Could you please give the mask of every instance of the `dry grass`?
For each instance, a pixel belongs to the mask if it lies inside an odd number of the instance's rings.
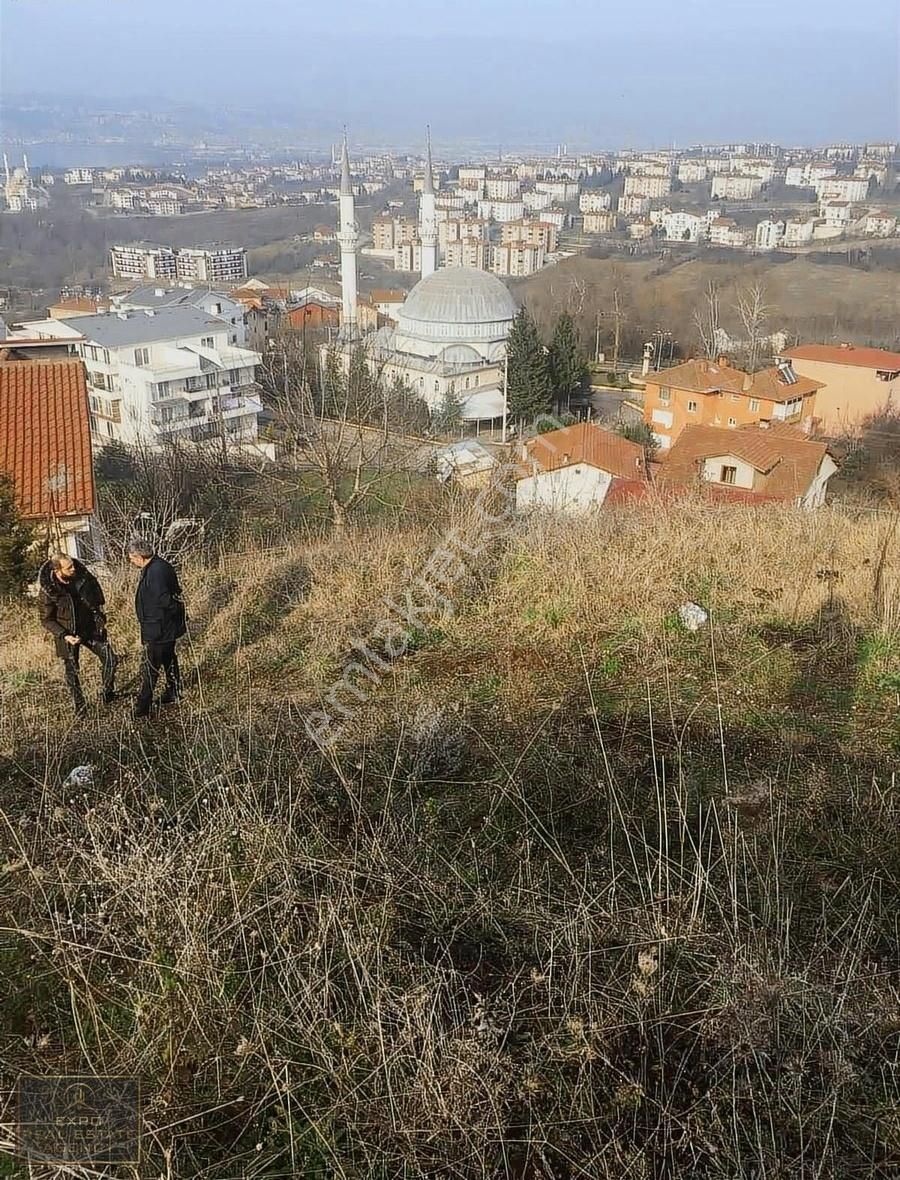
[[[300,721],[383,613],[379,600],[403,592],[441,536],[438,528],[358,533],[345,542],[300,546],[274,562],[247,560],[231,583],[209,570],[185,571],[195,632],[185,658],[197,681],[181,709],[138,731],[122,715],[70,728],[50,651],[14,613],[3,619],[0,671],[5,778],[0,806],[0,981],[6,993],[2,1071],[140,1073],[147,1097],[148,1176],[492,1177],[890,1177],[900,1152],[896,1080],[897,800],[893,769],[900,667],[896,601],[900,564],[884,520],[682,506],[578,524],[524,525],[460,586],[453,616],[434,620],[379,684],[329,757],[315,750]],[[687,598],[709,607],[713,626],[691,635],[674,618]],[[112,587],[116,636],[131,646],[127,576]],[[72,764],[92,763],[95,783],[76,792],[61,785]]]

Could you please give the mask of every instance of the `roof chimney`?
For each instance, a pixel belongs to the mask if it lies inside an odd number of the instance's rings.
[[[752,376],[748,373],[745,373],[743,378],[742,387],[742,392],[749,392],[752,386],[753,382]]]

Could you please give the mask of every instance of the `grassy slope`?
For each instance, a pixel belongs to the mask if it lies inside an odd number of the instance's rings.
[[[5,993],[3,1070],[139,1072],[145,1081],[152,1175],[172,1148],[172,1176],[275,1174],[521,1176],[887,1176],[900,1148],[896,1085],[897,803],[893,777],[900,668],[897,549],[884,521],[684,507],[518,531],[471,567],[448,609],[422,619],[411,643],[353,716],[330,756],[315,750],[301,722],[342,671],[353,637],[364,637],[420,574],[441,533],[389,528],[241,564],[239,579],[197,570],[186,574],[195,634],[184,655],[194,686],[182,708],[150,728],[134,730],[123,714],[72,728],[51,656],[31,623],[10,612],[0,632],[2,816],[0,972]],[[711,608],[713,626],[692,635],[674,615],[689,597]],[[134,653],[126,582],[113,590],[116,636]],[[60,785],[71,765],[91,761],[95,785],[75,792]]]

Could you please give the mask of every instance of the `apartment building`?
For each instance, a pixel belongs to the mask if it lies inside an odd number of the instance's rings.
[[[487,240],[477,237],[466,237],[448,242],[441,255],[442,264],[447,267],[470,267],[483,270],[490,270],[493,256],[493,248]]]
[[[880,237],[893,237],[897,231],[897,217],[885,211],[875,211],[869,213],[865,218],[863,225],[863,232],[868,235]]]
[[[575,181],[564,179],[536,181],[535,185],[535,191],[544,193],[550,196],[552,201],[564,203],[577,200],[579,192],[579,184]]]
[[[69,318],[63,322],[47,321],[47,333],[71,336],[87,370],[91,432],[95,446],[114,440],[130,445],[142,440],[154,445],[172,437],[198,441],[217,437],[229,442],[252,442],[258,436],[258,416],[262,408],[254,377],[261,355],[233,343],[236,328],[226,320],[186,305]]]
[[[422,266],[422,251],[421,242],[417,237],[409,241],[397,242],[394,248],[393,262],[395,270],[410,272],[421,272]]]
[[[245,247],[218,245],[178,248],[140,242],[112,246],[110,250],[110,264],[113,278],[136,280],[181,280],[193,283],[230,286],[239,285],[247,276]]]
[[[453,242],[471,239],[486,241],[488,237],[489,223],[483,219],[477,218],[455,218],[438,222],[438,243],[441,256],[445,253],[449,244]]]
[[[776,249],[782,244],[785,234],[785,222],[777,221],[770,218],[758,223],[755,234],[755,246],[758,251],[770,251]]]
[[[478,216],[485,219],[491,219],[498,222],[514,221],[523,217],[525,212],[525,207],[522,199],[518,198],[511,199],[479,200],[478,207]]]
[[[620,215],[624,217],[642,217],[649,213],[651,205],[650,197],[634,195],[619,197],[617,208]]]
[[[747,201],[752,200],[760,194],[764,182],[755,175],[727,174],[713,177],[711,185],[711,199],[720,199],[736,201]]]
[[[94,177],[93,169],[81,167],[77,167],[66,170],[63,177],[64,183],[68,185],[73,185],[92,184]]]
[[[671,193],[671,178],[667,175],[635,175],[629,176],[625,179],[624,192],[624,197],[644,197],[652,199],[659,199]]]
[[[612,196],[608,191],[592,190],[581,194],[579,198],[579,210],[583,213],[596,213],[612,210]]]
[[[497,276],[522,277],[533,274],[544,266],[545,258],[545,251],[543,246],[522,241],[513,241],[493,246],[491,268]]]
[[[134,280],[151,279],[173,280],[177,279],[176,251],[171,247],[142,242],[127,244],[119,244],[111,246],[109,257],[113,278]]]
[[[521,188],[521,183],[518,177],[510,175],[498,174],[490,174],[484,182],[485,194],[489,199],[507,199],[519,196]]]
[[[771,368],[752,374],[733,367],[724,356],[715,362],[703,359],[692,360],[669,369],[651,373],[648,377],[644,400],[644,420],[653,432],[661,449],[667,450],[687,425],[719,426],[732,429],[752,423],[764,421],[791,423],[809,429],[813,423],[817,393],[823,382],[799,375],[786,360]]]
[[[868,180],[864,178],[835,176],[818,180],[815,185],[816,194],[820,202],[831,201],[845,201],[852,204],[863,202],[867,199],[869,186]]]
[[[558,237],[558,228],[551,222],[524,218],[516,221],[503,223],[501,227],[501,245],[512,244],[521,242],[530,245],[540,245],[546,253],[552,253],[557,249]]]
[[[896,413],[900,408],[900,353],[843,343],[839,345],[807,344],[786,350],[784,357],[798,374],[821,385],[814,401],[815,426],[824,433],[835,434],[858,427],[861,422],[872,415],[887,411]]]
[[[820,208],[820,213],[827,226],[839,228],[844,231],[849,227],[852,219],[852,206],[846,201],[825,201]]]
[[[582,230],[586,234],[598,234],[611,233],[617,228],[618,220],[616,213],[609,211],[584,213]]]
[[[711,222],[709,228],[709,238],[712,245],[734,248],[742,248],[748,246],[753,239],[752,231],[748,228],[740,225],[731,219],[719,217]]]
[[[706,238],[708,230],[708,222],[705,216],[697,215],[684,211],[668,211],[663,214],[660,223],[661,228],[667,240],[697,242]]]
[[[785,224],[783,244],[786,248],[790,248],[808,245],[813,241],[815,230],[815,219],[811,217],[790,219]]]
[[[533,190],[529,190],[522,194],[522,199],[524,208],[532,212],[538,212],[550,208],[554,202],[553,196],[548,192]]]
[[[708,176],[708,168],[705,161],[697,160],[687,160],[679,163],[678,167],[677,176],[678,180],[683,184],[693,184],[705,182]]]

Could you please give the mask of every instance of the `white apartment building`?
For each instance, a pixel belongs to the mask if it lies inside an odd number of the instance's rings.
[[[864,234],[880,237],[893,237],[897,231],[897,217],[884,211],[870,212],[864,220],[863,229]]]
[[[441,263],[447,267],[470,267],[482,270],[490,270],[492,260],[492,245],[484,239],[475,237],[470,237],[450,241],[441,253]]]
[[[522,218],[525,212],[525,207],[522,199],[503,199],[489,200],[483,199],[478,202],[478,217],[494,220],[500,222],[516,220]]]
[[[468,202],[465,196],[460,193],[443,192],[435,199],[435,212],[438,219],[442,216],[451,216],[457,213],[463,212]]]
[[[769,251],[778,248],[783,241],[785,233],[785,223],[781,221],[775,221],[770,218],[757,223],[755,238],[756,249],[760,251]]]
[[[613,211],[586,212],[583,219],[583,233],[588,234],[598,234],[611,233],[617,228],[618,220],[617,216]]]
[[[247,276],[246,251],[244,247],[213,245],[181,248],[176,253],[176,263],[178,278],[186,281],[228,286],[239,285]]]
[[[519,196],[521,187],[519,177],[508,175],[489,175],[485,182],[485,195],[491,199],[507,199]]]
[[[553,201],[558,201],[564,203],[576,200],[579,193],[579,184],[575,181],[564,179],[536,181],[535,190],[549,195]]]
[[[679,163],[678,167],[677,176],[678,180],[683,184],[693,184],[705,182],[708,176],[708,169],[705,161],[699,160],[686,160]]]
[[[178,306],[70,318],[64,321],[46,321],[48,334],[76,336],[78,352],[85,364],[89,386],[92,438],[97,446],[114,439],[130,445],[144,440],[153,445],[174,437],[196,441],[213,438],[236,443],[254,442],[258,435],[258,417],[262,407],[254,377],[261,355],[231,342],[234,329],[229,322],[192,307]]]
[[[94,179],[94,174],[92,169],[88,168],[71,168],[64,172],[63,180],[65,184],[70,185],[92,184]]]
[[[244,305],[223,291],[204,286],[192,287],[184,282],[174,286],[147,285],[137,287],[127,292],[110,297],[110,311],[155,311],[163,308],[190,307],[222,320],[229,325],[229,343],[243,347],[247,342],[247,330]]]
[[[612,210],[612,197],[609,192],[598,190],[592,190],[586,192],[582,192],[579,198],[579,210],[583,213],[596,213]]]
[[[671,193],[671,181],[668,173],[662,176],[649,174],[628,176],[625,180],[624,191],[624,197],[638,196],[653,199],[659,199]]]
[[[521,219],[517,221],[503,223],[501,227],[501,244],[522,243],[542,246],[546,253],[552,253],[556,251],[558,242],[558,227],[551,222],[541,220]]]
[[[518,241],[493,246],[491,268],[498,276],[521,277],[533,274],[544,266],[545,258],[544,246]]]
[[[815,218],[798,218],[787,221],[785,227],[783,245],[788,248],[808,245],[813,241],[815,228]]]
[[[489,223],[483,219],[475,218],[455,218],[438,222],[438,242],[440,251],[443,255],[450,243],[468,239],[487,240]]]
[[[721,199],[737,201],[748,201],[754,199],[762,191],[763,183],[757,176],[728,174],[713,177],[711,188],[711,199]]]
[[[540,221],[554,226],[558,231],[562,231],[566,227],[568,216],[567,212],[563,209],[548,208],[540,212],[539,217]]]
[[[533,189],[525,192],[522,196],[522,200],[525,207],[528,211],[538,212],[551,207],[553,203],[553,198],[550,193]]]
[[[660,224],[665,237],[669,240],[679,241],[696,242],[706,238],[708,229],[708,222],[705,216],[692,214],[685,211],[667,211],[663,216]]]
[[[146,199],[145,204],[147,212],[155,216],[176,216],[184,213],[184,204],[171,196],[151,196]]]
[[[748,246],[752,240],[751,230],[739,225],[729,218],[718,218],[710,224],[710,242],[714,245],[733,248],[740,248]]]
[[[631,238],[635,240],[645,240],[651,238],[653,231],[653,227],[650,221],[642,218],[631,223],[628,227],[628,233]]]
[[[468,187],[481,184],[484,182],[487,176],[487,169],[486,165],[471,165],[469,166],[460,166],[458,170],[459,183],[464,186]]]
[[[835,226],[845,230],[849,227],[852,216],[852,206],[846,201],[827,201],[822,203],[820,213],[828,226]]]
[[[817,181],[833,177],[836,171],[835,167],[831,164],[815,162],[802,163],[790,165],[786,170],[785,177],[785,184],[789,187],[815,188]]]
[[[420,239],[416,238],[410,241],[397,242],[394,249],[394,270],[409,272],[421,272],[422,266],[422,248]]]
[[[636,195],[628,196],[619,197],[617,209],[619,214],[626,217],[633,216],[642,217],[649,213],[651,205],[651,201],[649,197]]]
[[[176,259],[176,251],[171,247],[138,242],[137,243],[113,245],[110,249],[110,264],[113,277],[132,280],[151,279],[175,280],[177,276]]]
[[[867,199],[869,185],[866,179],[854,177],[835,177],[818,180],[815,185],[815,190],[820,202],[829,201],[845,201],[852,204],[862,202]]]

